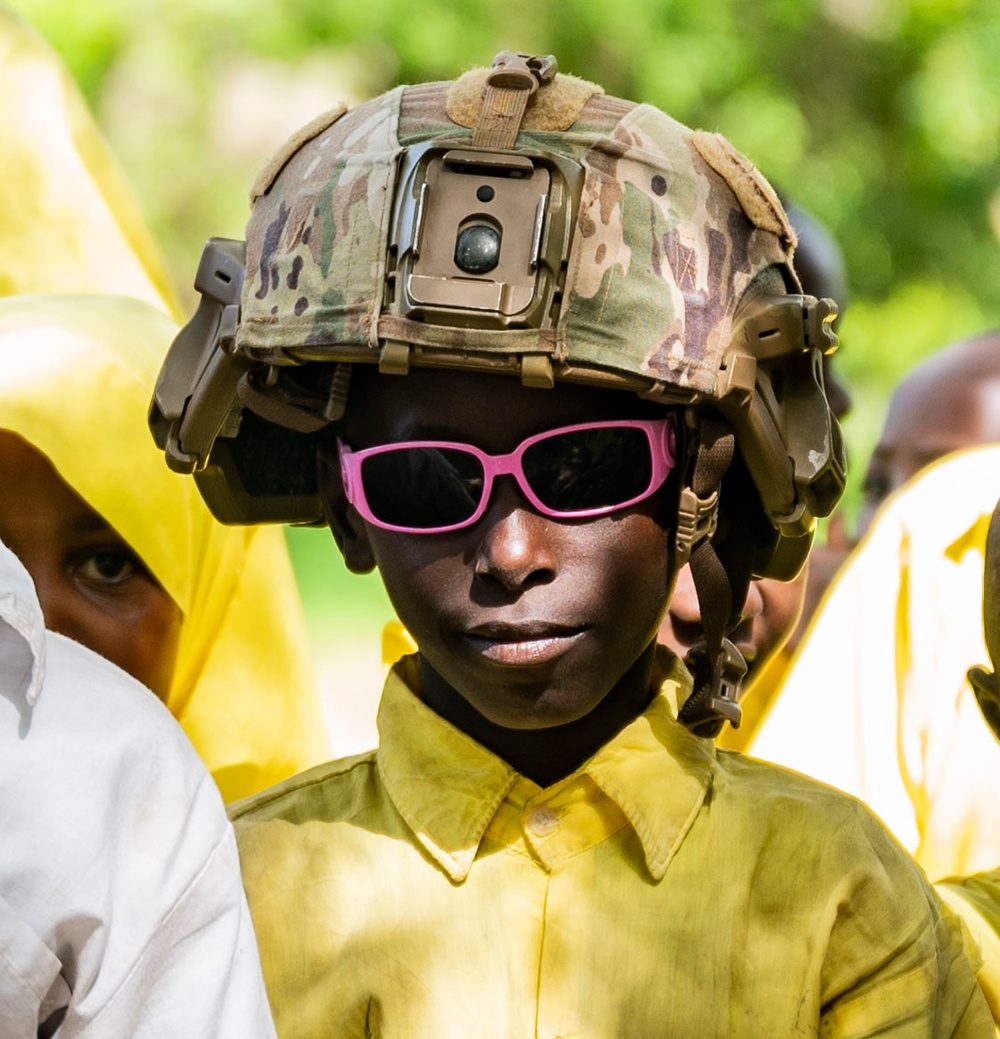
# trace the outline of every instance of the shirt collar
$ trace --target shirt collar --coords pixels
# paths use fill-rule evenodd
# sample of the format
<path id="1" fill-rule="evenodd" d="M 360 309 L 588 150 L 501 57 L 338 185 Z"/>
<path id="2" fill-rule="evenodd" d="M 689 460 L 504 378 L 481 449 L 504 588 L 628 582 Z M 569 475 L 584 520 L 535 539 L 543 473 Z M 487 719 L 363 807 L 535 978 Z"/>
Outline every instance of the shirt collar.
<path id="1" fill-rule="evenodd" d="M 42 687 L 45 668 L 45 632 L 42 614 L 31 578 L 21 563 L 5 545 L 0 542 L 0 691 L 22 707 L 31 707 L 36 702 Z"/>
<path id="2" fill-rule="evenodd" d="M 515 783 L 529 783 L 508 764 L 435 713 L 420 700 L 418 671 L 412 656 L 401 661 L 389 673 L 378 712 L 380 742 L 376 760 L 388 794 L 421 845 L 456 883 L 467 877 L 487 827 Z M 605 744 L 578 772 L 553 786 L 552 791 L 584 772 L 620 808 L 642 844 L 647 870 L 659 881 L 701 807 L 710 787 L 715 764 L 714 742 L 696 737 L 677 720 L 677 711 L 690 691 L 690 676 L 674 655 L 663 649 L 658 659 L 658 693 L 646 711 Z"/>

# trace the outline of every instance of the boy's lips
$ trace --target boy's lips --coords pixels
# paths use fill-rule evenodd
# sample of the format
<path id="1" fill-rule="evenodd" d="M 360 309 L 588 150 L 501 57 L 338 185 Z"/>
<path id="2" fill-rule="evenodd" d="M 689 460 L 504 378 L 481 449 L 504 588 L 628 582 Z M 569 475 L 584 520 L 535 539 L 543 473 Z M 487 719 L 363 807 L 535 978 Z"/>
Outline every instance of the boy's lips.
<path id="1" fill-rule="evenodd" d="M 480 654 L 493 662 L 516 666 L 525 666 L 547 662 L 562 654 L 585 635 L 590 627 L 586 625 L 573 626 L 557 625 L 546 622 L 524 622 L 514 624 L 492 623 L 477 626 L 462 633 L 462 637 Z"/>

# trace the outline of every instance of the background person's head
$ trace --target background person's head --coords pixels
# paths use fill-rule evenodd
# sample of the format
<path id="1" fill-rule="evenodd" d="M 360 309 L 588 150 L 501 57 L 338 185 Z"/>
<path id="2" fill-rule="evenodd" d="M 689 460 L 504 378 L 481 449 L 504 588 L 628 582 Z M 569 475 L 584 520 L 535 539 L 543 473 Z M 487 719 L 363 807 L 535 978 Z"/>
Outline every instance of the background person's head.
<path id="1" fill-rule="evenodd" d="M 105 656 L 148 684 L 180 721 L 228 798 L 245 795 L 316 761 L 324 750 L 295 585 L 280 530 L 226 529 L 211 516 L 191 482 L 167 470 L 149 436 L 146 413 L 157 370 L 177 325 L 153 306 L 126 297 L 75 295 L 0 298 L 0 535 L 33 575 L 47 624 Z"/>
<path id="2" fill-rule="evenodd" d="M 0 497 L 0 539 L 14 552 L 31 574 L 48 628 L 78 641 L 121 667 L 166 701 L 173 680 L 182 618 L 180 609 L 120 535 L 61 478 L 46 456 L 18 435 L 0 427 L 0 485 L 8 490 Z"/>
<path id="3" fill-rule="evenodd" d="M 915 367 L 899 384 L 893 393 L 882 431 L 864 476 L 864 500 L 859 522 L 859 534 L 864 533 L 878 509 L 886 498 L 925 466 L 951 452 L 979 444 L 1000 441 L 1000 331 L 993 331 L 941 348 Z"/>
<path id="4" fill-rule="evenodd" d="M 0 346 L 5 360 L 0 377 L 0 471 L 5 492 L 0 499 L 0 535 L 32 574 L 48 627 L 79 641 L 123 667 L 169 704 L 174 685 L 190 562 L 181 555 L 186 523 L 183 507 L 190 490 L 157 468 L 155 456 L 142 441 L 143 369 L 151 371 L 175 327 L 171 320 L 149 305 L 121 297 L 37 295 L 0 299 Z"/>
<path id="5" fill-rule="evenodd" d="M 792 581 L 768 579 L 750 581 L 739 621 L 730 636 L 747 663 L 747 682 L 751 679 L 781 650 L 795 626 L 802 609 L 809 562 Z M 701 609 L 690 568 L 685 567 L 679 572 L 669 606 L 658 633 L 659 641 L 683 658 L 704 636 Z"/>

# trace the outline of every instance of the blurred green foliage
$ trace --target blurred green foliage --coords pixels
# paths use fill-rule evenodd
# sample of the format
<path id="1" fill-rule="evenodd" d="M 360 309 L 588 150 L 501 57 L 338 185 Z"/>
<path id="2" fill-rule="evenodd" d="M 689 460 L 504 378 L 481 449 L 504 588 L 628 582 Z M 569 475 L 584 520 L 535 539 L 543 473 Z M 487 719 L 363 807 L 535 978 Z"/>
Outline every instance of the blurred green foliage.
<path id="1" fill-rule="evenodd" d="M 264 157 L 290 132 L 342 97 L 356 101 L 400 82 L 452 76 L 505 48 L 556 54 L 562 69 L 600 82 L 612 93 L 653 102 L 687 123 L 725 133 L 788 195 L 828 226 L 845 250 L 853 300 L 842 326 L 841 370 L 856 388 L 859 403 L 846 428 L 854 462 L 862 463 L 877 433 L 888 393 L 903 371 L 936 346 L 1000 323 L 1000 171 L 1000 5 L 994 0 L 540 0 L 365 0 L 212 0 L 89 0 L 14 0 L 13 5 L 47 37 L 75 75 L 131 177 L 183 291 L 188 290 L 203 240 L 211 234 L 241 236 L 247 188 Z"/>

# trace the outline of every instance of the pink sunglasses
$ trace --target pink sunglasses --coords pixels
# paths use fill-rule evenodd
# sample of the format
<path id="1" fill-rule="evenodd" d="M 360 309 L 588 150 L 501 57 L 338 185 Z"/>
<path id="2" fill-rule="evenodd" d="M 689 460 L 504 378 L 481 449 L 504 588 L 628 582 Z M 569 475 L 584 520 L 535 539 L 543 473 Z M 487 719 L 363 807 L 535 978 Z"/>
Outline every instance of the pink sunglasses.
<path id="1" fill-rule="evenodd" d="M 386 530 L 417 534 L 447 533 L 476 523 L 486 511 L 495 477 L 512 475 L 527 501 L 542 515 L 558 519 L 576 519 L 597 516 L 623 509 L 646 499 L 662 486 L 676 463 L 676 418 L 672 413 L 663 419 L 604 421 L 562 427 L 527 438 L 508 454 L 491 455 L 470 444 L 434 440 L 398 442 L 355 451 L 337 440 L 346 498 L 366 521 Z"/>

